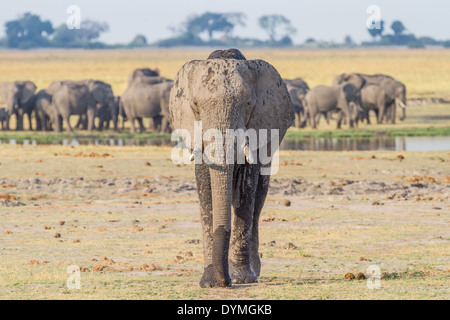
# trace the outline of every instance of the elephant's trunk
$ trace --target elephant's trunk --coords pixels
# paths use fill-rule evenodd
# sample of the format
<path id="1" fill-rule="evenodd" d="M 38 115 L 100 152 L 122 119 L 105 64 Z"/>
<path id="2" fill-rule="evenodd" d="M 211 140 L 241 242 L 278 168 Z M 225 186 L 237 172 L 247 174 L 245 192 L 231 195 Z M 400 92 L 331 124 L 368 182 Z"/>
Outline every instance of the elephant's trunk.
<path id="1" fill-rule="evenodd" d="M 212 260 L 215 274 L 220 286 L 225 287 L 232 285 L 228 269 L 228 256 L 231 228 L 231 215 L 232 191 L 233 165 L 226 165 L 219 167 L 211 167 L 210 169 L 213 219 L 213 237 Z"/>

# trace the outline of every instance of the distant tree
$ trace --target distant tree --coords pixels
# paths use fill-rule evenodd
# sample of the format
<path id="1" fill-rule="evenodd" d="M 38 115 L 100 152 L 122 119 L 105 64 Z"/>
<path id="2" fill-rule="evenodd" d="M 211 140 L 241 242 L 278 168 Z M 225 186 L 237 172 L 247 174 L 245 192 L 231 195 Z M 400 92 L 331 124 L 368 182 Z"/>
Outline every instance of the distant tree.
<path id="1" fill-rule="evenodd" d="M 406 28 L 404 27 L 403 23 L 397 20 L 391 24 L 391 28 L 396 36 L 400 36 Z"/>
<path id="2" fill-rule="evenodd" d="M 368 28 L 368 31 L 373 38 L 376 39 L 376 37 L 382 37 L 382 35 L 384 31 L 384 23 L 385 23 L 382 19 L 380 22 L 380 28 Z"/>
<path id="3" fill-rule="evenodd" d="M 269 36 L 271 42 L 275 42 L 279 39 L 288 37 L 296 33 L 296 29 L 292 26 L 290 20 L 285 17 L 281 15 L 267 15 L 261 16 L 258 20 L 259 26 L 267 32 Z"/>
<path id="4" fill-rule="evenodd" d="M 237 25 L 245 25 L 244 21 L 246 17 L 243 13 L 217 13 L 207 12 L 199 16 L 191 16 L 184 25 L 185 33 L 188 33 L 197 36 L 206 31 L 209 41 L 213 41 L 213 36 L 215 32 L 223 32 L 229 36 Z"/>
<path id="5" fill-rule="evenodd" d="M 98 22 L 90 20 L 85 20 L 81 22 L 81 29 L 68 29 L 65 23 L 56 28 L 53 38 L 53 45 L 56 47 L 85 47 L 89 45 L 92 41 L 98 39 L 102 33 L 110 30 L 107 23 Z"/>
<path id="6" fill-rule="evenodd" d="M 129 44 L 130 47 L 145 47 L 147 44 L 147 40 L 145 36 L 141 34 L 139 34 L 135 36 L 135 37 Z"/>
<path id="7" fill-rule="evenodd" d="M 11 48 L 23 48 L 44 47 L 49 46 L 49 36 L 53 34 L 54 30 L 51 22 L 47 20 L 45 21 L 41 20 L 40 16 L 29 13 L 26 13 L 17 19 L 5 23 L 6 34 L 7 38 L 7 46 Z"/>
<path id="8" fill-rule="evenodd" d="M 354 42 L 351 36 L 349 35 L 347 35 L 344 39 L 344 43 L 349 46 L 355 45 L 354 44 Z"/>
<path id="9" fill-rule="evenodd" d="M 105 22 L 99 22 L 91 20 L 85 20 L 81 22 L 81 27 L 79 30 L 81 33 L 81 39 L 85 42 L 89 42 L 93 40 L 98 39 L 102 33 L 109 31 L 109 25 Z"/>

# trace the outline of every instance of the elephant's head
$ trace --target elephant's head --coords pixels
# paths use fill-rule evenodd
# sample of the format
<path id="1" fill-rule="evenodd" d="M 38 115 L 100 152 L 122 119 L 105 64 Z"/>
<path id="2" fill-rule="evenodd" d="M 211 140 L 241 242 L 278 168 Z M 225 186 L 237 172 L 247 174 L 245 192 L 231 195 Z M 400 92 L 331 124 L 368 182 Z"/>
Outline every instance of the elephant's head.
<path id="1" fill-rule="evenodd" d="M 395 93 L 395 100 L 396 106 L 398 106 L 403 109 L 402 110 L 402 115 L 400 118 L 401 121 L 405 120 L 406 116 L 407 101 L 406 98 L 406 86 L 402 83 L 398 81 L 394 81 L 396 82 Z"/>
<path id="2" fill-rule="evenodd" d="M 97 112 L 104 112 L 105 110 L 111 114 L 111 118 L 114 119 L 114 116 L 116 108 L 116 104 L 114 95 L 112 89 L 110 85 L 104 82 L 95 80 L 88 81 L 89 90 L 94 101 L 97 107 Z"/>
<path id="3" fill-rule="evenodd" d="M 360 89 L 366 84 L 366 80 L 361 75 L 354 73 L 350 73 L 352 74 L 342 74 L 335 77 L 333 81 L 333 85 L 337 85 L 345 83 L 348 83 L 353 84 L 356 88 Z"/>
<path id="4" fill-rule="evenodd" d="M 210 167 L 213 221 L 213 264 L 215 274 L 221 286 L 227 286 L 231 284 L 228 272 L 228 250 L 231 225 L 231 214 L 232 192 L 234 162 L 227 161 L 226 152 L 220 153 L 215 162 L 208 162 L 197 148 L 209 149 L 213 144 L 227 150 L 226 138 L 227 130 L 254 129 L 259 136 L 259 129 L 278 129 L 280 142 L 288 128 L 293 124 L 294 118 L 293 108 L 286 86 L 275 68 L 265 61 L 259 60 L 245 60 L 244 56 L 236 48 L 221 52 L 214 52 L 208 60 L 199 60 L 186 63 L 178 73 L 170 94 L 170 116 L 173 129 L 185 129 L 190 133 L 191 141 L 186 141 L 187 148 L 194 150 L 196 163 L 201 156 Z M 209 130 L 223 134 L 214 136 L 214 140 L 203 141 L 201 146 L 194 146 L 194 121 L 202 121 L 202 134 L 208 135 Z M 245 146 L 237 146 L 233 144 L 233 148 L 243 148 L 246 155 L 251 151 L 263 146 L 250 146 L 245 152 Z"/>
<path id="5" fill-rule="evenodd" d="M 359 88 L 354 85 L 350 83 L 346 83 L 342 85 L 342 89 L 345 95 L 347 103 L 347 106 L 337 105 L 343 111 L 350 123 L 350 126 L 352 126 L 353 122 L 357 119 L 360 112 L 364 111 L 364 107 L 362 103 L 361 92 Z"/>
<path id="6" fill-rule="evenodd" d="M 34 103 L 35 93 L 37 87 L 33 82 L 29 81 L 16 81 L 14 82 L 2 82 L 0 85 L 0 96 L 6 105 L 5 109 L 10 115 L 16 112 L 20 107 L 22 105 Z"/>

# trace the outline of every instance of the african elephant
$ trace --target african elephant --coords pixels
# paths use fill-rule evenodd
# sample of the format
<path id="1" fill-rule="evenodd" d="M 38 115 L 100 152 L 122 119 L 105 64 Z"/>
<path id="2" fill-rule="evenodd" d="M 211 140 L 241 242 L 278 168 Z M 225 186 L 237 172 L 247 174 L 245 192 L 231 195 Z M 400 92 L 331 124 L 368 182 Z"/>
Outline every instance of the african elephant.
<path id="1" fill-rule="evenodd" d="M 93 131 L 95 116 L 100 113 L 105 109 L 109 110 L 112 114 L 115 110 L 114 95 L 111 86 L 104 82 L 90 79 L 88 80 L 74 81 L 62 83 L 60 87 L 55 92 L 52 99 L 52 105 L 55 113 L 54 120 L 58 119 L 62 117 L 67 126 L 67 131 L 71 132 L 73 130 L 70 124 L 70 115 L 87 116 L 87 127 L 88 131 Z M 60 132 L 61 128 L 60 121 L 54 121 L 55 131 Z M 102 130 L 102 121 L 98 129 Z"/>
<path id="2" fill-rule="evenodd" d="M 285 84 L 273 66 L 263 60 L 246 60 L 240 51 L 233 49 L 222 51 L 214 51 L 208 59 L 187 62 L 179 71 L 170 94 L 170 108 L 171 122 L 175 133 L 185 132 L 184 143 L 193 154 L 203 233 L 204 261 L 204 272 L 200 282 L 201 287 L 231 286 L 231 283 L 255 283 L 260 272 L 258 229 L 259 216 L 266 198 L 270 177 L 264 169 L 270 168 L 271 157 L 267 162 L 255 156 L 257 152 L 267 147 L 270 156 L 277 148 L 275 144 L 282 140 L 287 130 L 294 123 L 294 114 L 291 100 Z M 245 139 L 234 141 L 233 136 L 222 139 L 231 132 L 253 132 L 258 138 L 258 144 L 251 144 Z M 198 128 L 199 122 L 194 121 L 201 121 L 200 134 L 207 136 L 214 131 L 214 137 L 202 140 L 201 145 L 194 143 L 194 128 Z M 272 135 L 264 142 L 263 134 L 268 131 Z M 278 136 L 274 135 L 271 129 L 278 129 Z M 231 151 L 231 155 L 242 154 L 242 158 L 229 156 Z M 207 151 L 211 151 L 211 157 L 207 155 Z"/>
<path id="3" fill-rule="evenodd" d="M 0 108 L 0 123 L 3 131 L 4 130 L 9 130 L 9 117 L 10 117 L 8 112 L 6 112 L 5 108 Z"/>
<path id="4" fill-rule="evenodd" d="M 295 119 L 295 127 L 300 128 L 302 125 L 302 118 L 305 118 L 305 112 L 303 102 L 305 96 L 308 90 L 309 92 L 309 87 L 305 81 L 304 82 L 301 78 L 297 78 L 292 80 L 284 79 L 286 85 L 292 101 L 294 107 Z"/>
<path id="5" fill-rule="evenodd" d="M 364 104 L 364 108 L 363 119 L 366 119 L 367 123 L 370 124 L 369 110 L 373 110 L 377 117 L 377 123 L 381 123 L 382 119 L 382 115 L 386 112 L 385 111 L 386 106 L 390 105 L 394 99 L 394 97 L 384 90 L 383 87 L 375 84 L 369 84 L 364 86 L 361 90 L 361 98 Z"/>
<path id="6" fill-rule="evenodd" d="M 169 129 L 168 116 L 169 93 L 174 81 L 166 80 L 162 82 L 154 84 L 140 83 L 133 82 L 131 86 L 128 87 L 121 97 L 121 103 L 124 111 L 127 117 L 130 121 L 131 132 L 134 133 L 136 131 L 134 121 L 136 118 L 139 123 L 141 132 L 145 132 L 145 128 L 143 125 L 143 118 L 153 118 L 153 130 L 158 131 L 165 132 Z"/>
<path id="7" fill-rule="evenodd" d="M 6 110 L 10 116 L 15 113 L 17 122 L 16 130 L 23 130 L 23 116 L 26 114 L 29 120 L 29 129 L 32 130 L 33 129 L 31 116 L 33 111 L 34 106 L 35 92 L 37 88 L 33 82 L 29 81 L 17 81 L 11 82 L 5 81 L 0 83 L 0 97 L 6 105 Z"/>
<path id="8" fill-rule="evenodd" d="M 161 77 L 158 69 L 153 70 L 149 68 L 139 68 L 141 69 L 136 69 L 130 74 L 128 82 L 128 86 L 130 86 L 135 82 L 145 83 L 150 84 L 154 84 L 158 83 L 163 82 L 165 78 Z"/>
<path id="9" fill-rule="evenodd" d="M 361 100 L 359 90 L 353 85 L 349 83 L 331 86 L 318 86 L 308 91 L 305 97 L 306 108 L 310 123 L 312 128 L 316 128 L 321 114 L 325 115 L 325 117 L 328 117 L 330 112 L 334 111 L 342 114 L 338 121 L 337 127 L 340 128 L 341 122 L 344 115 L 351 128 L 353 126 L 353 122 L 355 121 L 357 112 L 361 107 Z"/>
<path id="10" fill-rule="evenodd" d="M 35 104 L 34 108 L 35 108 L 36 115 L 40 120 L 41 128 L 44 132 L 52 129 L 52 124 L 54 121 L 54 111 L 52 105 L 52 96 L 47 89 L 44 89 L 39 91 L 36 95 Z"/>
<path id="11" fill-rule="evenodd" d="M 393 123 L 395 123 L 396 111 L 397 106 L 403 109 L 400 119 L 402 122 L 406 117 L 406 86 L 401 82 L 388 75 L 380 74 L 371 75 L 355 73 L 343 74 L 339 75 L 334 78 L 333 84 L 351 83 L 360 89 L 367 85 L 379 85 L 388 96 L 393 98 L 386 102 L 386 106 L 377 114 L 377 122 L 381 124 L 385 117 Z"/>

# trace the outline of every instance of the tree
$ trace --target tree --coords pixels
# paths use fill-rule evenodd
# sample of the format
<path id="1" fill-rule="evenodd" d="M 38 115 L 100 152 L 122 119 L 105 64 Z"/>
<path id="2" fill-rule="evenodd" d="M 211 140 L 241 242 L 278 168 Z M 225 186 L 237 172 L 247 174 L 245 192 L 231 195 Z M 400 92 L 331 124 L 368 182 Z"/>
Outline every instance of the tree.
<path id="1" fill-rule="evenodd" d="M 243 13 L 215 13 L 207 12 L 199 16 L 193 16 L 188 19 L 184 26 L 185 32 L 197 36 L 205 31 L 208 35 L 209 41 L 213 41 L 213 36 L 215 32 L 223 32 L 229 36 L 237 25 L 245 25 L 244 21 L 246 17 Z"/>
<path id="2" fill-rule="evenodd" d="M 385 23 L 382 19 L 380 22 L 380 28 L 368 28 L 368 31 L 370 34 L 374 39 L 379 36 L 381 38 L 384 31 L 384 23 Z"/>
<path id="3" fill-rule="evenodd" d="M 395 36 L 400 36 L 406 28 L 404 27 L 403 23 L 397 20 L 392 23 L 391 28 L 394 32 Z"/>
<path id="4" fill-rule="evenodd" d="M 268 34 L 271 42 L 275 42 L 279 39 L 288 37 L 296 33 L 296 29 L 292 26 L 290 20 L 285 17 L 281 15 L 267 15 L 265 16 L 261 16 L 258 20 L 260 27 L 265 30 Z"/>
<path id="5" fill-rule="evenodd" d="M 29 13 L 26 13 L 17 19 L 5 23 L 7 42 L 8 47 L 13 48 L 23 48 L 44 47 L 49 46 L 49 36 L 53 34 L 54 30 L 50 20 L 42 21 L 40 16 Z"/>
<path id="6" fill-rule="evenodd" d="M 134 38 L 129 44 L 128 46 L 131 47 L 143 47 L 147 46 L 147 40 L 145 36 L 141 34 L 139 34 L 134 37 Z"/>
<path id="7" fill-rule="evenodd" d="M 100 37 L 101 33 L 105 32 L 109 30 L 108 24 L 106 23 L 98 22 L 90 20 L 85 20 L 81 22 L 80 29 L 68 29 L 65 24 L 60 25 L 55 31 L 53 39 L 53 45 L 57 47 L 66 47 L 68 48 L 85 47 L 94 40 Z"/>

